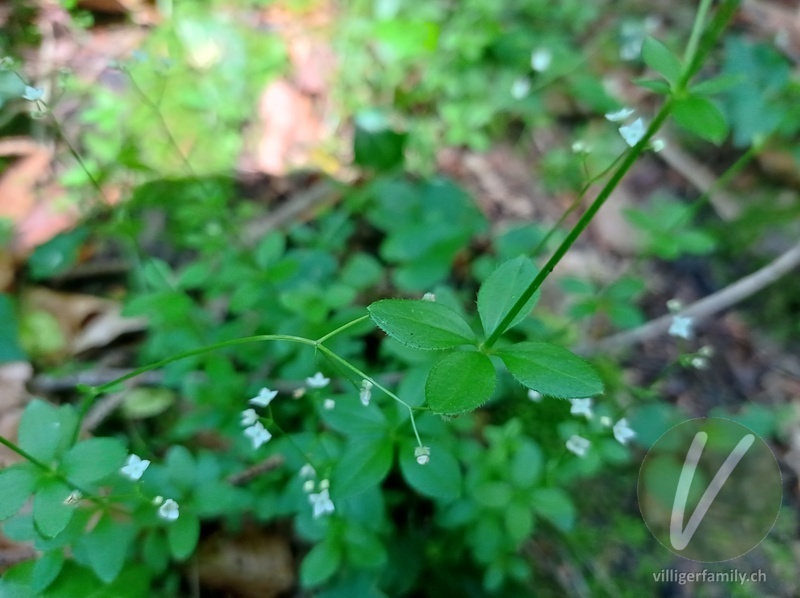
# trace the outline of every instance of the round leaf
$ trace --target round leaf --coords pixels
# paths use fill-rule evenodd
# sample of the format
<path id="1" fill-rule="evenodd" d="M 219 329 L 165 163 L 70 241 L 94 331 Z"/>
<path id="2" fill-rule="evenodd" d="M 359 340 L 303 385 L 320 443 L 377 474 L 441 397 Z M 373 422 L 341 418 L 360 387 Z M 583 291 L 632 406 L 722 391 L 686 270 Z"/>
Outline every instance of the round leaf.
<path id="1" fill-rule="evenodd" d="M 406 346 L 429 350 L 441 350 L 474 343 L 476 339 L 475 334 L 464 320 L 453 310 L 441 304 L 432 301 L 387 299 L 373 303 L 367 308 L 375 324 L 390 336 Z"/>
<path id="2" fill-rule="evenodd" d="M 75 512 L 75 506 L 63 504 L 71 492 L 70 488 L 58 480 L 51 479 L 44 482 L 36 493 L 33 505 L 33 513 L 34 521 L 39 532 L 44 536 L 49 538 L 54 537 L 64 530 Z"/>
<path id="3" fill-rule="evenodd" d="M 421 494 L 432 498 L 452 501 L 460 496 L 462 485 L 462 475 L 458 462 L 455 457 L 444 449 L 435 446 L 431 448 L 431 454 L 430 461 L 423 466 L 418 463 L 414 455 L 414 447 L 410 444 L 403 446 L 399 458 L 400 469 L 404 478 L 409 485 Z"/>
<path id="4" fill-rule="evenodd" d="M 564 348 L 546 343 L 522 342 L 497 352 L 511 374 L 526 387 L 546 395 L 562 398 L 586 397 L 599 394 L 604 390 L 602 382 L 592 367 L 582 359 Z"/>
<path id="5" fill-rule="evenodd" d="M 530 259 L 523 255 L 505 262 L 496 269 L 481 286 L 478 295 L 477 305 L 482 324 L 486 335 L 490 335 L 533 280 L 539 271 Z M 541 291 L 537 290 L 525 304 L 508 326 L 509 329 L 524 319 L 530 312 L 538 300 Z"/>
<path id="6" fill-rule="evenodd" d="M 60 409 L 48 403 L 38 399 L 33 399 L 26 407 L 21 419 L 18 433 L 20 446 L 36 458 L 45 462 L 50 462 L 64 445 L 71 439 L 74 421 L 69 406 L 65 406 Z"/>
<path id="7" fill-rule="evenodd" d="M 331 577 L 340 566 L 342 554 L 340 546 L 332 541 L 326 540 L 318 544 L 307 554 L 302 563 L 300 569 L 300 578 L 303 585 L 307 587 L 319 585 Z"/>
<path id="8" fill-rule="evenodd" d="M 176 521 L 169 525 L 167 534 L 171 555 L 178 560 L 184 560 L 194 551 L 199 537 L 200 527 L 199 520 L 197 516 L 191 513 L 186 514 L 182 513 Z"/>
<path id="9" fill-rule="evenodd" d="M 456 414 L 476 409 L 490 398 L 494 390 L 496 380 L 495 369 L 489 358 L 484 353 L 459 351 L 447 354 L 434 365 L 427 379 L 425 391 L 427 401 L 433 412 L 441 414 Z"/>
<path id="10" fill-rule="evenodd" d="M 117 440 L 109 438 L 92 438 L 76 445 L 66 453 L 62 462 L 62 470 L 71 482 L 81 485 L 88 484 L 100 479 L 114 472 L 121 467 L 127 454 L 125 447 Z"/>
<path id="11" fill-rule="evenodd" d="M 39 477 L 38 472 L 32 465 L 22 464 L 5 469 L 0 472 L 0 515 L 0 521 L 4 520 L 16 513 L 33 493 Z"/>
<path id="12" fill-rule="evenodd" d="M 354 441 L 349 444 L 332 474 L 331 491 L 334 496 L 334 500 L 339 500 L 359 493 L 382 482 L 391 468 L 393 457 L 393 447 L 391 441 L 385 438 L 379 438 Z"/>
<path id="13" fill-rule="evenodd" d="M 111 583 L 119 574 L 125 562 L 129 547 L 135 535 L 136 531 L 132 524 L 116 521 L 107 514 L 101 519 L 90 533 L 77 540 L 85 551 L 92 569 L 100 579 L 106 583 Z"/>

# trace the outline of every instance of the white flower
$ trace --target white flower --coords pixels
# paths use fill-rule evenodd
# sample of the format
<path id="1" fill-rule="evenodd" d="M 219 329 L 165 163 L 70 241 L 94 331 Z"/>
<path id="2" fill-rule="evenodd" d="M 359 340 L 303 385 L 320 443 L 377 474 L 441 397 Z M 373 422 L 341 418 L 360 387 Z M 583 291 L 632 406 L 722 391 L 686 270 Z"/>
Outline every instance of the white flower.
<path id="1" fill-rule="evenodd" d="M 696 356 L 691 359 L 691 364 L 695 369 L 702 370 L 707 369 L 709 364 L 708 359 L 702 356 Z"/>
<path id="2" fill-rule="evenodd" d="M 325 490 L 329 489 L 330 485 L 330 483 L 328 479 L 322 479 L 319 484 L 320 490 Z"/>
<path id="3" fill-rule="evenodd" d="M 674 315 L 668 333 L 669 335 L 686 339 L 690 339 L 692 335 L 692 325 L 693 321 L 692 318 L 683 316 Z"/>
<path id="4" fill-rule="evenodd" d="M 530 92 L 531 84 L 530 80 L 526 77 L 520 77 L 515 79 L 511 87 L 511 91 L 510 91 L 512 98 L 516 100 L 520 100 L 527 96 Z"/>
<path id="5" fill-rule="evenodd" d="M 715 351 L 714 352 L 714 347 L 709 345 L 705 345 L 699 349 L 699 354 L 704 357 L 711 357 L 714 355 Z"/>
<path id="6" fill-rule="evenodd" d="M 69 494 L 63 502 L 63 504 L 68 505 L 75 505 L 80 501 L 83 496 L 81 492 L 76 489 Z"/>
<path id="7" fill-rule="evenodd" d="M 676 313 L 683 309 L 683 303 L 678 299 L 674 298 L 667 301 L 666 305 L 668 310 L 672 313 Z"/>
<path id="8" fill-rule="evenodd" d="M 613 433 L 616 440 L 621 444 L 626 445 L 627 441 L 633 438 L 636 434 L 629 426 L 626 418 L 621 418 L 613 427 Z"/>
<path id="9" fill-rule="evenodd" d="M 578 399 L 572 399 L 571 404 L 570 413 L 573 415 L 582 415 L 589 419 L 593 417 L 592 407 L 593 403 L 593 398 L 580 398 Z"/>
<path id="10" fill-rule="evenodd" d="M 371 398 L 371 390 L 373 386 L 371 382 L 363 379 L 360 392 L 360 400 L 364 406 L 368 406 L 370 402 Z"/>
<path id="11" fill-rule="evenodd" d="M 625 120 L 634 114 L 635 110 L 631 108 L 625 107 L 615 112 L 609 112 L 604 115 L 606 119 L 612 122 L 619 122 Z"/>
<path id="12" fill-rule="evenodd" d="M 329 383 L 330 379 L 325 377 L 321 372 L 317 372 L 313 377 L 308 377 L 305 381 L 307 385 L 311 388 L 315 388 L 317 389 L 326 387 Z"/>
<path id="13" fill-rule="evenodd" d="M 327 488 L 316 494 L 309 494 L 309 501 L 313 507 L 313 517 L 316 519 L 326 514 L 333 513 L 335 509 L 329 495 L 329 491 Z"/>
<path id="14" fill-rule="evenodd" d="M 580 457 L 584 457 L 591 444 L 589 440 L 578 435 L 574 435 L 565 443 L 568 450 Z"/>
<path id="15" fill-rule="evenodd" d="M 150 464 L 150 460 L 143 460 L 135 454 L 131 454 L 128 458 L 125 465 L 120 470 L 121 474 L 133 481 L 139 480 Z"/>
<path id="16" fill-rule="evenodd" d="M 313 466 L 307 463 L 301 468 L 299 472 L 299 476 L 304 479 L 312 478 L 316 476 L 316 472 Z"/>
<path id="17" fill-rule="evenodd" d="M 157 506 L 161 505 L 164 501 L 164 500 L 163 496 L 159 495 L 158 495 L 152 500 L 153 505 Z"/>
<path id="18" fill-rule="evenodd" d="M 259 422 L 258 422 L 244 430 L 244 434 L 251 439 L 253 445 L 253 449 L 257 449 L 264 444 L 269 441 L 272 437 L 271 433 Z"/>
<path id="19" fill-rule="evenodd" d="M 179 505 L 172 499 L 168 499 L 158 508 L 158 513 L 160 517 L 168 521 L 174 521 L 178 519 L 179 515 Z"/>
<path id="20" fill-rule="evenodd" d="M 278 395 L 278 391 L 269 389 L 265 387 L 259 391 L 257 396 L 249 400 L 250 404 L 261 407 L 265 407 Z"/>
<path id="21" fill-rule="evenodd" d="M 601 416 L 599 421 L 601 425 L 605 427 L 609 427 L 612 425 L 612 421 L 610 417 L 608 416 Z"/>
<path id="22" fill-rule="evenodd" d="M 436 297 L 434 293 L 428 292 L 423 295 L 422 300 L 431 302 L 435 302 L 436 301 Z"/>
<path id="23" fill-rule="evenodd" d="M 326 410 L 333 410 L 335 407 L 335 402 L 334 400 L 329 398 L 330 399 L 325 399 L 323 403 L 323 408 Z"/>
<path id="24" fill-rule="evenodd" d="M 255 410 L 251 408 L 241 412 L 241 425 L 244 427 L 252 426 L 254 424 L 258 421 L 258 416 Z"/>
<path id="25" fill-rule="evenodd" d="M 531 59 L 531 67 L 534 71 L 541 72 L 545 71 L 550 67 L 552 60 L 552 54 L 550 50 L 546 48 L 539 48 L 532 52 Z"/>
<path id="26" fill-rule="evenodd" d="M 573 153 L 578 154 L 587 154 L 591 153 L 591 148 L 586 142 L 582 140 L 578 140 L 573 143 L 571 147 Z"/>
<path id="27" fill-rule="evenodd" d="M 529 389 L 527 393 L 527 395 L 528 399 L 534 402 L 541 402 L 543 397 L 543 395 L 539 392 L 535 390 Z"/>
<path id="28" fill-rule="evenodd" d="M 44 88 L 36 88 L 26 85 L 22 98 L 29 101 L 38 101 L 43 97 L 44 93 Z"/>
<path id="29" fill-rule="evenodd" d="M 663 150 L 666 146 L 666 142 L 660 138 L 655 138 L 651 143 L 651 147 L 653 151 L 657 153 Z"/>
<path id="30" fill-rule="evenodd" d="M 619 133 L 630 147 L 634 147 L 644 136 L 646 131 L 643 119 L 639 118 L 629 125 L 625 125 L 619 128 Z"/>
<path id="31" fill-rule="evenodd" d="M 415 448 L 415 456 L 416 460 L 419 465 L 426 465 L 430 460 L 430 448 L 423 446 L 419 446 Z"/>
<path id="32" fill-rule="evenodd" d="M 313 480 L 309 479 L 310 480 L 306 480 L 303 484 L 303 488 L 304 492 L 309 493 L 311 493 L 314 489 L 315 483 Z"/>

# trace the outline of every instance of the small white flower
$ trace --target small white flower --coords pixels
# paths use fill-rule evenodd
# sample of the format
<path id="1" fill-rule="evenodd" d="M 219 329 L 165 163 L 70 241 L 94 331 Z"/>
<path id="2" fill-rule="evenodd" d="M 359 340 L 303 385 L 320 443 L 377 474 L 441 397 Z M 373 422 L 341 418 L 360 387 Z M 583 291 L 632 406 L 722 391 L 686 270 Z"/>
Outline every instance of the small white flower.
<path id="1" fill-rule="evenodd" d="M 329 495 L 329 491 L 327 488 L 316 494 L 309 494 L 309 501 L 313 507 L 313 517 L 316 519 L 326 514 L 333 513 L 335 509 Z"/>
<path id="2" fill-rule="evenodd" d="M 434 293 L 428 292 L 423 295 L 422 300 L 431 302 L 435 302 L 436 301 L 436 297 Z"/>
<path id="3" fill-rule="evenodd" d="M 683 309 L 683 303 L 678 299 L 673 298 L 673 299 L 668 300 L 666 304 L 668 309 L 672 313 L 677 313 Z"/>
<path id="4" fill-rule="evenodd" d="M 152 504 L 156 506 L 157 506 L 161 505 L 164 501 L 164 500 L 163 496 L 159 495 L 158 495 L 153 499 Z"/>
<path id="5" fill-rule="evenodd" d="M 258 422 L 253 425 L 245 429 L 244 432 L 245 436 L 249 437 L 253 445 L 253 450 L 257 449 L 264 444 L 269 441 L 272 437 L 271 433 L 264 427 L 262 423 Z"/>
<path id="6" fill-rule="evenodd" d="M 704 346 L 700 348 L 698 352 L 702 356 L 707 358 L 713 356 L 715 352 L 714 347 L 709 345 L 704 345 Z"/>
<path id="7" fill-rule="evenodd" d="M 322 479 L 319 484 L 320 490 L 325 490 L 329 489 L 330 485 L 330 483 L 328 479 Z"/>
<path id="8" fill-rule="evenodd" d="M 370 402 L 371 398 L 371 390 L 373 386 L 371 382 L 363 379 L 360 392 L 360 400 L 364 406 L 368 406 Z"/>
<path id="9" fill-rule="evenodd" d="M 120 470 L 121 474 L 133 481 L 139 480 L 150 464 L 150 460 L 143 460 L 135 454 L 131 454 L 128 458 L 124 466 Z"/>
<path id="10" fill-rule="evenodd" d="M 520 100 L 527 96 L 530 92 L 531 84 L 530 80 L 526 77 L 520 77 L 515 79 L 511 87 L 510 91 L 512 98 L 516 100 Z"/>
<path id="11" fill-rule="evenodd" d="M 621 418 L 613 427 L 613 433 L 615 438 L 619 443 L 624 445 L 637 434 L 633 431 L 629 426 L 626 418 Z"/>
<path id="12" fill-rule="evenodd" d="M 426 465 L 430 460 L 430 448 L 423 446 L 419 446 L 415 448 L 415 456 L 416 460 L 419 465 Z"/>
<path id="13" fill-rule="evenodd" d="M 43 97 L 44 93 L 44 88 L 36 88 L 26 85 L 22 98 L 29 101 L 38 101 Z"/>
<path id="14" fill-rule="evenodd" d="M 539 48 L 532 52 L 531 59 L 531 68 L 537 72 L 544 72 L 550 67 L 552 60 L 552 54 L 550 50 L 546 48 Z"/>
<path id="15" fill-rule="evenodd" d="M 543 398 L 543 395 L 539 392 L 535 390 L 529 389 L 527 393 L 527 395 L 528 399 L 534 402 L 541 402 Z"/>
<path id="16" fill-rule="evenodd" d="M 708 359 L 702 356 L 696 356 L 691 359 L 691 363 L 692 367 L 696 369 L 701 370 L 707 369 L 709 364 Z"/>
<path id="17" fill-rule="evenodd" d="M 299 476 L 304 479 L 314 478 L 316 476 L 316 472 L 313 466 L 307 463 L 301 468 L 299 472 Z"/>
<path id="18" fill-rule="evenodd" d="M 83 496 L 81 492 L 77 490 L 73 490 L 66 498 L 63 502 L 63 504 L 68 505 L 76 505 L 80 501 Z"/>
<path id="19" fill-rule="evenodd" d="M 591 148 L 586 142 L 582 140 L 578 140 L 573 143 L 571 147 L 573 153 L 578 154 L 587 154 L 591 153 Z"/>
<path id="20" fill-rule="evenodd" d="M 602 426 L 606 427 L 610 427 L 612 424 L 612 419 L 608 416 L 601 416 L 599 421 Z"/>
<path id="21" fill-rule="evenodd" d="M 178 519 L 179 515 L 179 505 L 172 499 L 166 499 L 157 511 L 160 517 L 168 521 L 174 521 Z"/>
<path id="22" fill-rule="evenodd" d="M 661 138 L 657 138 L 652 140 L 651 145 L 652 150 L 657 153 L 663 150 L 666 146 L 666 142 Z"/>
<path id="23" fill-rule="evenodd" d="M 259 391 L 257 396 L 249 400 L 250 404 L 260 407 L 264 407 L 268 406 L 271 401 L 277 396 L 278 392 L 277 390 L 271 390 L 265 387 Z"/>
<path id="24" fill-rule="evenodd" d="M 566 443 L 566 449 L 580 457 L 584 457 L 586 454 L 591 444 L 589 440 L 578 435 L 573 435 Z"/>
<path id="25" fill-rule="evenodd" d="M 309 493 L 313 491 L 315 486 L 315 482 L 314 481 L 309 479 L 304 482 L 303 487 L 304 492 Z"/>
<path id="26" fill-rule="evenodd" d="M 251 408 L 241 412 L 241 425 L 244 427 L 248 427 L 254 425 L 258 420 L 258 415 L 254 409 Z"/>
<path id="27" fill-rule="evenodd" d="M 333 410 L 335 407 L 335 402 L 334 400 L 329 398 L 330 399 L 325 399 L 323 402 L 323 408 L 326 410 Z"/>
<path id="28" fill-rule="evenodd" d="M 692 335 L 692 326 L 693 322 L 692 318 L 683 316 L 674 315 L 668 333 L 669 335 L 686 339 L 690 339 Z"/>
<path id="29" fill-rule="evenodd" d="M 582 415 L 591 420 L 593 416 L 592 408 L 593 402 L 593 398 L 580 398 L 578 399 L 572 399 L 571 404 L 570 413 L 577 416 Z"/>
<path id="30" fill-rule="evenodd" d="M 641 53 L 642 41 L 641 39 L 633 39 L 623 44 L 620 49 L 620 59 L 627 61 L 631 61 L 637 59 Z"/>
<path id="31" fill-rule="evenodd" d="M 612 122 L 619 122 L 625 120 L 634 114 L 635 110 L 631 108 L 625 107 L 615 112 L 609 112 L 604 115 L 606 119 Z"/>
<path id="32" fill-rule="evenodd" d="M 629 125 L 625 125 L 619 128 L 619 133 L 630 147 L 634 147 L 644 136 L 646 131 L 643 119 L 639 118 Z"/>
<path id="33" fill-rule="evenodd" d="M 321 372 L 317 372 L 313 377 L 308 377 L 305 381 L 307 385 L 311 388 L 317 389 L 326 387 L 329 383 L 330 379 L 325 377 Z"/>

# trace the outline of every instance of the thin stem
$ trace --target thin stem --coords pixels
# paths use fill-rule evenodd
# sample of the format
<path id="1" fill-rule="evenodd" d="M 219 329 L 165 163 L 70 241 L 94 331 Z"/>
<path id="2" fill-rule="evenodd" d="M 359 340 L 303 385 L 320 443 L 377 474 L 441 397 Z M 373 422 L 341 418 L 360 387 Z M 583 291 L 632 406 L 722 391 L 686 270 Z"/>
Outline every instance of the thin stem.
<path id="1" fill-rule="evenodd" d="M 672 102 L 668 99 L 650 125 L 645 134 L 639 141 L 625 156 L 619 167 L 611 176 L 609 180 L 589 207 L 559 246 L 551 257 L 483 344 L 483 348 L 491 348 L 513 320 L 585 229 L 627 172 L 636 161 L 653 136 L 667 118 L 672 108 Z"/>
<path id="2" fill-rule="evenodd" d="M 343 325 L 331 332 L 316 340 L 316 344 L 320 345 L 324 342 L 330 338 L 351 327 L 368 319 L 371 317 L 367 314 Z"/>
<path id="3" fill-rule="evenodd" d="M 692 62 L 697 50 L 700 39 L 703 31 L 706 18 L 711 5 L 711 0 L 701 0 L 694 22 L 693 27 L 684 55 L 684 63 L 688 64 Z"/>
<path id="4" fill-rule="evenodd" d="M 53 469 L 37 459 L 28 453 L 19 446 L 0 435 L 0 443 L 41 469 L 49 473 L 53 473 Z"/>

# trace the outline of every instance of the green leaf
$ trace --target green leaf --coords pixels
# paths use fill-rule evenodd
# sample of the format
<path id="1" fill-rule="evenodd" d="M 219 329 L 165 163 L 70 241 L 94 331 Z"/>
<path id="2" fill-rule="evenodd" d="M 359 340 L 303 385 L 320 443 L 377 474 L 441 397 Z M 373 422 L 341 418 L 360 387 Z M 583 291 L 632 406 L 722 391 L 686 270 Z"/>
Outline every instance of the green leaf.
<path id="1" fill-rule="evenodd" d="M 39 558 L 34 566 L 31 579 L 31 588 L 35 593 L 40 593 L 49 587 L 58 576 L 61 571 L 64 564 L 64 556 L 61 549 L 57 549 L 46 553 Z"/>
<path id="2" fill-rule="evenodd" d="M 644 62 L 654 70 L 658 72 L 662 75 L 673 85 L 678 81 L 681 75 L 683 67 L 680 61 L 669 49 L 656 39 L 648 36 L 644 41 L 642 47 L 642 55 Z"/>
<path id="3" fill-rule="evenodd" d="M 166 569 L 170 561 L 169 547 L 168 542 L 162 529 L 158 528 L 153 528 L 147 533 L 142 546 L 142 556 L 145 563 L 152 572 L 157 575 L 163 573 Z"/>
<path id="4" fill-rule="evenodd" d="M 19 327 L 16 312 L 11 297 L 5 293 L 0 293 L 0 363 L 24 360 L 26 359 L 25 353 L 23 352 L 19 342 Z"/>
<path id="5" fill-rule="evenodd" d="M 20 446 L 34 457 L 46 463 L 52 461 L 70 442 L 77 423 L 77 419 L 70 405 L 65 405 L 59 408 L 38 399 L 33 399 L 24 410 L 20 423 L 19 430 L 19 440 Z"/>
<path id="6" fill-rule="evenodd" d="M 39 478 L 39 470 L 29 463 L 16 465 L 0 471 L 0 517 L 0 521 L 4 520 L 16 513 L 33 493 Z"/>
<path id="7" fill-rule="evenodd" d="M 177 560 L 184 560 L 191 555 L 195 548 L 199 539 L 200 525 L 198 517 L 192 513 L 181 513 L 177 520 L 170 524 L 167 533 L 170 551 L 173 557 Z"/>
<path id="8" fill-rule="evenodd" d="M 404 149 L 407 135 L 391 129 L 387 120 L 380 113 L 373 111 L 368 111 L 357 116 L 354 143 L 354 160 L 356 165 L 372 168 L 378 171 L 386 171 L 402 165 L 404 158 Z"/>
<path id="9" fill-rule="evenodd" d="M 414 454 L 414 445 L 409 443 L 402 446 L 399 456 L 400 469 L 405 480 L 413 489 L 425 496 L 446 501 L 451 501 L 461 496 L 462 484 L 462 474 L 457 460 L 452 454 L 442 447 L 432 446 L 430 461 L 424 465 L 418 463 Z"/>
<path id="10" fill-rule="evenodd" d="M 137 419 L 153 417 L 162 413 L 168 409 L 175 403 L 176 397 L 172 390 L 164 388 L 150 387 L 137 387 L 126 393 L 122 407 L 123 412 L 125 416 L 131 419 Z"/>
<path id="11" fill-rule="evenodd" d="M 382 410 L 372 403 L 365 407 L 354 394 L 349 397 L 338 400 L 334 410 L 323 410 L 322 418 L 326 425 L 347 436 L 363 438 L 373 438 L 386 437 L 388 433 L 387 420 Z"/>
<path id="12" fill-rule="evenodd" d="M 81 442 L 73 447 L 67 452 L 62 461 L 62 471 L 71 482 L 80 485 L 90 484 L 118 470 L 122 465 L 127 453 L 126 448 L 117 440 L 110 438 L 92 438 Z"/>
<path id="13" fill-rule="evenodd" d="M 451 348 L 462 345 L 475 343 L 476 339 L 475 334 L 464 320 L 453 310 L 441 304 L 432 301 L 414 300 L 386 299 L 371 304 L 368 308 L 369 313 L 375 324 L 390 336 L 406 346 L 428 350 L 438 350 Z"/>
<path id="14" fill-rule="evenodd" d="M 533 498 L 532 502 L 534 510 L 537 514 L 548 520 L 559 529 L 565 532 L 571 530 L 574 525 L 575 519 L 575 508 L 569 495 L 559 488 L 539 488 L 533 494 Z"/>
<path id="15" fill-rule="evenodd" d="M 349 443 L 333 472 L 331 478 L 331 493 L 336 501 L 359 493 L 371 487 L 379 485 L 387 475 L 391 467 L 393 458 L 393 445 L 389 438 L 355 440 Z"/>
<path id="16" fill-rule="evenodd" d="M 136 529 L 131 523 L 116 521 L 109 514 L 105 514 L 91 532 L 81 537 L 78 541 L 88 557 L 89 564 L 97 576 L 106 583 L 110 583 L 116 579 L 125 563 L 129 548 L 136 534 Z"/>
<path id="17" fill-rule="evenodd" d="M 673 114 L 676 123 L 688 131 L 715 144 L 721 143 L 728 134 L 728 125 L 722 112 L 709 99 L 693 96 L 674 101 Z"/>
<path id="18" fill-rule="evenodd" d="M 33 504 L 33 516 L 36 527 L 43 536 L 50 538 L 55 537 L 67 526 L 75 511 L 74 506 L 64 504 L 64 502 L 71 493 L 71 489 L 63 483 L 54 479 L 44 480 L 36 493 Z"/>
<path id="19" fill-rule="evenodd" d="M 436 414 L 456 414 L 476 409 L 490 398 L 494 390 L 496 379 L 495 367 L 484 353 L 455 351 L 446 355 L 433 366 L 426 381 L 425 393 L 428 404 Z"/>
<path id="20" fill-rule="evenodd" d="M 487 336 L 493 333 L 503 318 L 533 280 L 539 271 L 530 259 L 523 255 L 505 262 L 496 269 L 481 286 L 478 295 L 477 305 L 483 328 Z M 509 329 L 526 318 L 537 302 L 541 292 L 537 290 L 507 327 Z"/>
<path id="21" fill-rule="evenodd" d="M 32 278 L 39 280 L 49 278 L 64 272 L 74 265 L 78 257 L 80 248 L 88 236 L 88 228 L 79 227 L 78 228 L 59 234 L 48 241 L 36 247 L 28 260 L 28 264 Z"/>
<path id="22" fill-rule="evenodd" d="M 690 88 L 691 95 L 713 95 L 727 91 L 737 86 L 745 81 L 745 77 L 740 74 L 724 74 L 707 80 L 694 85 Z"/>
<path id="23" fill-rule="evenodd" d="M 498 356 L 502 359 L 509 371 L 521 384 L 542 394 L 560 398 L 579 398 L 600 394 L 603 390 L 603 384 L 594 369 L 582 359 L 564 348 L 546 343 L 532 342 L 522 342 L 497 352 Z"/>
<path id="24" fill-rule="evenodd" d="M 312 548 L 310 552 L 304 558 L 300 568 L 300 579 L 303 586 L 308 587 L 320 585 L 327 580 L 339 569 L 342 558 L 342 551 L 340 545 L 329 539 L 321 542 Z"/>
<path id="25" fill-rule="evenodd" d="M 658 94 L 665 95 L 670 95 L 671 89 L 668 83 L 660 79 L 639 78 L 633 80 L 633 83 L 638 86 Z"/>

